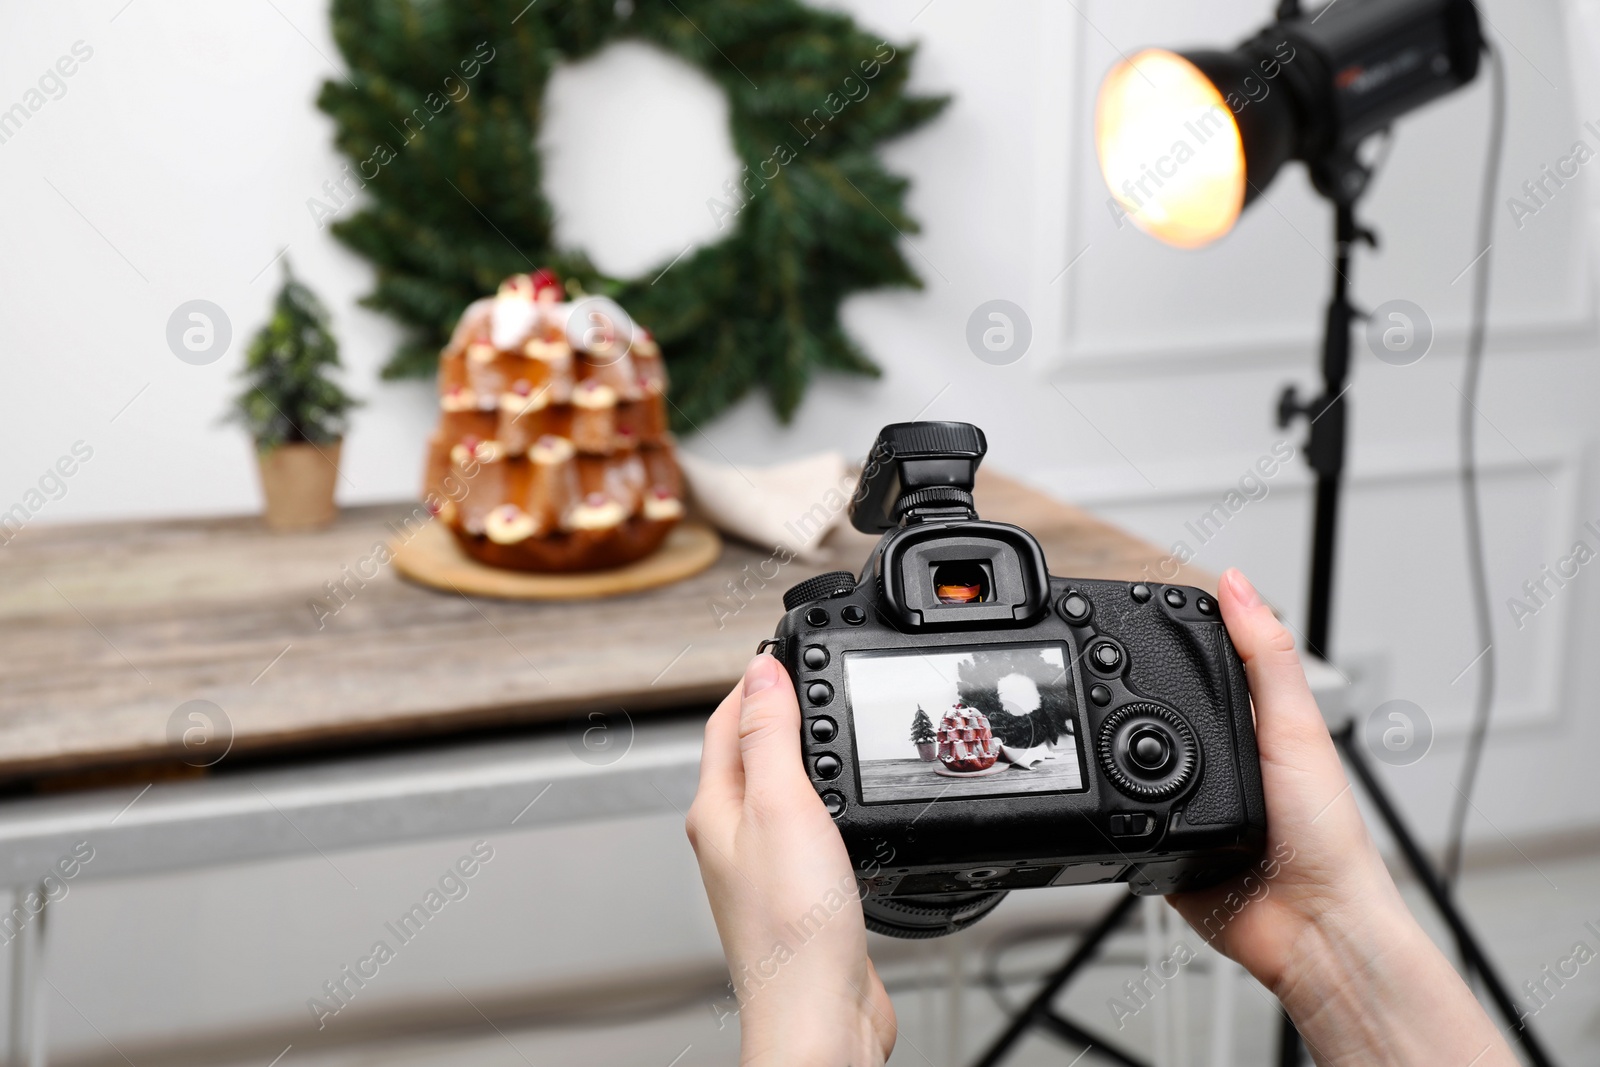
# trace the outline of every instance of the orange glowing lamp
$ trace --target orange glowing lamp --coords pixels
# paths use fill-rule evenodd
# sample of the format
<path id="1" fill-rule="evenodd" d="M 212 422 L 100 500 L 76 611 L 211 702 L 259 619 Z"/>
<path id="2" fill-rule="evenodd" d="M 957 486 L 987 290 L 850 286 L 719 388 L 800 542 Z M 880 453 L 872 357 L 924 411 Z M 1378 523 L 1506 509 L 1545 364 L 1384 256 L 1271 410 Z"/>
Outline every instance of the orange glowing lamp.
<path id="1" fill-rule="evenodd" d="M 1118 227 L 1125 220 L 1171 246 L 1198 249 L 1229 233 L 1242 213 L 1290 159 L 1305 162 L 1315 189 L 1338 205 L 1350 205 L 1364 190 L 1371 173 L 1357 155 L 1360 144 L 1401 116 L 1474 80 L 1484 40 L 1473 0 L 1374 0 L 1326 4 L 1315 13 L 1302 13 L 1299 2 L 1280 2 L 1278 19 L 1230 51 L 1146 49 L 1117 63 L 1102 82 L 1096 105 L 1095 133 L 1098 156 Z"/>
<path id="2" fill-rule="evenodd" d="M 1246 160 L 1240 130 L 1220 89 L 1188 59 L 1171 51 L 1150 48 L 1118 64 L 1103 82 L 1096 108 L 1096 142 L 1103 175 L 1115 201 L 1130 222 L 1164 242 L 1180 248 L 1199 248 L 1228 233 L 1246 205 Z"/>

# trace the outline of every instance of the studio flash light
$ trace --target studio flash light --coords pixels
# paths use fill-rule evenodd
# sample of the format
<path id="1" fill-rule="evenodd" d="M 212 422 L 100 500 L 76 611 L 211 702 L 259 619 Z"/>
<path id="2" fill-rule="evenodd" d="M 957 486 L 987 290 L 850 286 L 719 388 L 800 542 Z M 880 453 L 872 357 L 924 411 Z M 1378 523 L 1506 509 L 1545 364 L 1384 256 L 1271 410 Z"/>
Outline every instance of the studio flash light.
<path id="1" fill-rule="evenodd" d="M 1096 142 L 1102 172 L 1113 198 L 1113 213 L 1172 246 L 1197 249 L 1228 233 L 1241 213 L 1290 159 L 1305 162 L 1317 191 L 1336 203 L 1350 203 L 1363 192 L 1369 173 L 1355 153 L 1361 142 L 1397 118 L 1474 80 L 1484 42 L 1473 0 L 1336 0 L 1313 13 L 1302 13 L 1297 3 L 1280 4 L 1276 21 L 1231 51 L 1145 49 L 1114 67 L 1102 82 L 1096 109 Z"/>

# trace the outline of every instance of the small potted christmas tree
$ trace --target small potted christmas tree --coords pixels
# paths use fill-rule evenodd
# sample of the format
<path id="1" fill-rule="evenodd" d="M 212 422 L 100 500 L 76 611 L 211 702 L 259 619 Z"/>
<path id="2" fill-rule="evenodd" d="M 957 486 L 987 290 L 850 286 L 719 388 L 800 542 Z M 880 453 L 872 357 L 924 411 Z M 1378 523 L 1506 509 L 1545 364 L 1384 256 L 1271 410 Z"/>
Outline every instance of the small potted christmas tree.
<path id="1" fill-rule="evenodd" d="M 937 752 L 936 732 L 929 716 L 919 705 L 912 724 L 910 739 L 915 743 L 920 758 L 924 761 L 931 762 L 935 760 Z"/>
<path id="2" fill-rule="evenodd" d="M 313 292 L 294 277 L 285 258 L 283 284 L 276 298 L 271 319 L 250 342 L 242 377 L 249 385 L 235 400 L 232 418 L 247 427 L 255 441 L 265 502 L 265 520 L 270 528 L 281 531 L 310 529 L 331 524 L 336 512 L 334 498 L 346 413 L 357 404 L 326 372 L 339 366 L 338 346 L 328 327 L 328 313 Z"/>

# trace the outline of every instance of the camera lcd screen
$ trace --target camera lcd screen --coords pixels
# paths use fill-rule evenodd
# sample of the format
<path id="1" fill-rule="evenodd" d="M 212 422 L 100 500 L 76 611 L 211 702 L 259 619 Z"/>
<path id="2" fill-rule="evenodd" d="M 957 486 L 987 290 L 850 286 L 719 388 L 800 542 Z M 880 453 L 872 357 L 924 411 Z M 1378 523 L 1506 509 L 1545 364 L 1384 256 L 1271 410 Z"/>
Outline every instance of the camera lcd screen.
<path id="1" fill-rule="evenodd" d="M 914 652 L 855 652 L 843 656 L 863 802 L 871 803 L 1083 791 L 1086 787 L 1076 728 L 1076 711 L 1064 644 L 1052 643 Z"/>

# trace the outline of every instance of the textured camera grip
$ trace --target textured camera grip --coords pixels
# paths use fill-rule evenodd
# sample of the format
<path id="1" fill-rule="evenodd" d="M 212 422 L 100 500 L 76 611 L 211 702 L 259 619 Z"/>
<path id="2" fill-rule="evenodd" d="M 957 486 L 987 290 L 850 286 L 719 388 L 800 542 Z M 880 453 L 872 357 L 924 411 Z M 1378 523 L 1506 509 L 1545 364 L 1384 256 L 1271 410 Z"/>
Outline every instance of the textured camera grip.
<path id="1" fill-rule="evenodd" d="M 1227 672 L 1230 701 L 1234 716 L 1235 734 L 1239 765 L 1239 776 L 1242 788 L 1247 820 L 1251 825 L 1266 828 L 1266 809 L 1252 704 L 1243 665 L 1225 628 L 1218 627 L 1217 632 L 1222 654 L 1221 660 Z"/>

